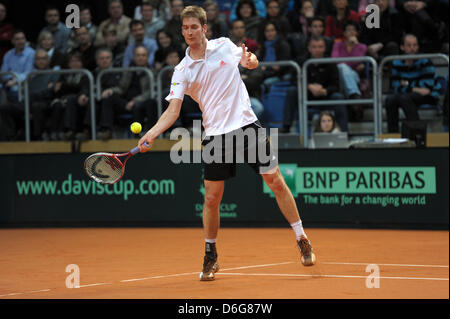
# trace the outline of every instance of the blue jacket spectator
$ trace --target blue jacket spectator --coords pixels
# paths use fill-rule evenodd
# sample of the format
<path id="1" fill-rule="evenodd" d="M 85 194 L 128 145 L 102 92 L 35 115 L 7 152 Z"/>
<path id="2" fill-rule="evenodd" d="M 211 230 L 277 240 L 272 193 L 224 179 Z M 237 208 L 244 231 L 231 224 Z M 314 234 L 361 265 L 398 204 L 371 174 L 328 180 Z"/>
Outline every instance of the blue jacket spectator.
<path id="1" fill-rule="evenodd" d="M 134 49 L 138 46 L 143 46 L 147 48 L 148 52 L 148 64 L 153 67 L 154 61 L 155 53 L 158 49 L 158 45 L 156 40 L 149 38 L 145 36 L 145 31 L 143 22 L 138 20 L 131 20 L 130 27 L 131 33 L 134 39 L 134 42 L 129 44 L 125 50 L 124 58 L 122 66 L 127 67 L 132 63 L 134 53 Z"/>
<path id="2" fill-rule="evenodd" d="M 262 18 L 265 18 L 267 13 L 266 10 L 266 4 L 264 0 L 253 0 L 253 1 L 255 5 L 258 16 Z M 230 23 L 237 19 L 238 17 L 236 11 L 240 0 L 236 0 L 233 5 L 230 12 L 229 21 Z"/>
<path id="3" fill-rule="evenodd" d="M 31 72 L 33 68 L 35 51 L 27 45 L 24 32 L 20 30 L 16 30 L 13 34 L 12 41 L 14 48 L 10 50 L 5 54 L 1 70 L 3 72 L 14 72 L 18 74 L 19 78 L 19 82 L 23 82 L 27 76 L 29 72 Z M 3 86 L 6 90 L 8 98 L 13 102 L 18 102 L 18 84 L 16 79 L 11 76 L 2 77 Z"/>

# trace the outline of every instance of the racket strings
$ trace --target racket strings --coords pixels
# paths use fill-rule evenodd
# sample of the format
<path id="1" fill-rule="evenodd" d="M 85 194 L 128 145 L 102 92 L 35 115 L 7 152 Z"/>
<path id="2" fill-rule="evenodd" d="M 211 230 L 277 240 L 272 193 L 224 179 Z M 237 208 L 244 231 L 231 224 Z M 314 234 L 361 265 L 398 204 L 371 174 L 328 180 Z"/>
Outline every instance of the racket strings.
<path id="1" fill-rule="evenodd" d="M 118 180 L 122 175 L 122 166 L 120 162 L 116 159 L 112 157 L 104 155 L 97 155 L 89 157 L 86 161 L 85 166 L 86 171 L 91 178 L 98 182 L 103 183 L 107 183 L 111 184 Z"/>

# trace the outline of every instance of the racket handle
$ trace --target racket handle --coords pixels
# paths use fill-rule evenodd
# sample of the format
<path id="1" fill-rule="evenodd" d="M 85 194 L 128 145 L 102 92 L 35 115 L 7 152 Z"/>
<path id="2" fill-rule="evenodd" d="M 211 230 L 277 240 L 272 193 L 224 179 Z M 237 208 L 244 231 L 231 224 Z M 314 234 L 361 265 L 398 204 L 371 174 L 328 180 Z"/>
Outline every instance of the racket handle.
<path id="1" fill-rule="evenodd" d="M 134 148 L 129 152 L 133 155 L 134 155 L 140 152 L 140 150 L 138 146 Z M 144 142 L 144 146 L 147 146 L 145 147 L 150 148 L 150 145 L 146 142 Z"/>

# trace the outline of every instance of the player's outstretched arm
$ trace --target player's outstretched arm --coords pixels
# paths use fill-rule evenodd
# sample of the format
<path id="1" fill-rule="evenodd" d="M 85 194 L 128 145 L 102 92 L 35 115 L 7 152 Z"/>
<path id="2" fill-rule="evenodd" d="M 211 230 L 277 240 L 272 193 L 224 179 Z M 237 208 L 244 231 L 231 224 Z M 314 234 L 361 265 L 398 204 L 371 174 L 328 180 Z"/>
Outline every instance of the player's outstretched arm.
<path id="1" fill-rule="evenodd" d="M 157 122 L 138 142 L 138 146 L 141 152 L 145 152 L 149 150 L 152 146 L 154 140 L 160 135 L 173 125 L 178 118 L 181 110 L 182 100 L 176 98 L 171 100 L 170 101 L 169 105 L 166 110 L 161 116 Z M 150 146 L 150 147 L 143 146 L 146 141 Z"/>
<path id="2" fill-rule="evenodd" d="M 254 69 L 257 68 L 259 63 L 257 58 L 253 53 L 249 52 L 245 45 L 246 44 L 241 44 L 242 50 L 243 50 L 242 57 L 240 63 L 243 67 L 250 69 Z"/>

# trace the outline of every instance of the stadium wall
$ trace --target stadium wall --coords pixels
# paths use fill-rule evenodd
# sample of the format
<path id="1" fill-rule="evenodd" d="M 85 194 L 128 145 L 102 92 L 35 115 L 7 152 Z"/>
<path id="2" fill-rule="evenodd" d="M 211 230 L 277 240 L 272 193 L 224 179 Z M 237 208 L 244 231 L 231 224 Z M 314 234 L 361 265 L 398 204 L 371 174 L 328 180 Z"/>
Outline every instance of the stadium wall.
<path id="1" fill-rule="evenodd" d="M 54 227 L 117 226 L 140 227 L 157 226 L 200 227 L 203 203 L 203 182 L 202 164 L 197 163 L 173 164 L 169 152 L 149 152 L 135 157 L 128 162 L 124 178 L 118 183 L 107 187 L 90 181 L 83 170 L 83 162 L 89 153 L 69 154 L 34 154 L 0 155 L 0 164 L 3 170 L 0 186 L 0 227 Z M 280 168 L 296 200 L 305 227 L 324 227 L 448 229 L 449 204 L 448 195 L 448 148 L 417 149 L 280 150 Z M 221 227 L 233 226 L 278 227 L 287 225 L 271 192 L 246 164 L 238 164 L 237 177 L 227 181 L 221 207 Z M 190 158 L 191 162 L 199 158 L 200 154 L 192 151 Z"/>

